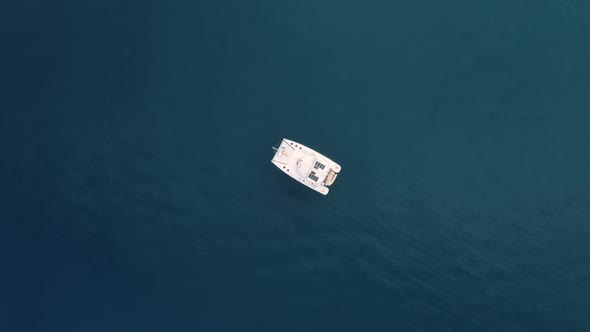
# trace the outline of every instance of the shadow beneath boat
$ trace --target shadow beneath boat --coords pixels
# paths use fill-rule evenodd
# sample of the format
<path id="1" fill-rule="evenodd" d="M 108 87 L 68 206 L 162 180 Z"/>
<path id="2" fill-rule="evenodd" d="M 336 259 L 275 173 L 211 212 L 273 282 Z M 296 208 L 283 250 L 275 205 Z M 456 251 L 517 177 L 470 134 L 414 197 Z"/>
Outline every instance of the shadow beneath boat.
<path id="1" fill-rule="evenodd" d="M 295 183 L 296 186 L 292 185 L 287 186 L 282 190 L 288 198 L 295 200 L 299 203 L 307 204 L 314 202 L 317 198 L 316 196 L 321 196 L 321 195 L 306 187 L 298 183 Z"/>
<path id="2" fill-rule="evenodd" d="M 291 202 L 295 201 L 297 203 L 306 205 L 316 201 L 321 194 L 317 193 L 303 185 L 279 172 L 277 172 L 268 178 L 271 183 L 272 192 L 273 191 L 271 195 L 276 199 L 280 201 Z"/>

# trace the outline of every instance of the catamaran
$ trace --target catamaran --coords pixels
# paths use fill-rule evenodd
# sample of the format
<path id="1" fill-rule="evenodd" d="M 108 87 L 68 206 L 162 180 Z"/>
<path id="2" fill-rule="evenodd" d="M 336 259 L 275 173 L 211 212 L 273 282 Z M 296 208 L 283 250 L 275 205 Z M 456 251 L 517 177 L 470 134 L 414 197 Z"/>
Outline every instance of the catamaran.
<path id="1" fill-rule="evenodd" d="M 271 162 L 286 174 L 302 184 L 324 195 L 328 194 L 329 190 L 328 186 L 332 185 L 341 169 L 341 166 L 325 156 L 306 146 L 288 139 L 283 139 L 278 147 L 273 147 L 275 154 Z"/>

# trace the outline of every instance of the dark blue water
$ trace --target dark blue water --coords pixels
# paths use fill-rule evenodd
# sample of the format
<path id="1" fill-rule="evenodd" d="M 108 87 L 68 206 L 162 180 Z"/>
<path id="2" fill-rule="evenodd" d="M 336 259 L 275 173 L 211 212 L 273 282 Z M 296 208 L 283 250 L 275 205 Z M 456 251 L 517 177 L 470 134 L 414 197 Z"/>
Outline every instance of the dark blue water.
<path id="1" fill-rule="evenodd" d="M 0 218 L 0 331 L 590 331 L 590 2 L 583 0 L 501 1 L 195 1 L 31 0 L 0 4 Z M 328 196 L 324 197 L 287 178 L 271 164 L 272 149 L 284 136 L 311 146 L 341 163 L 342 171 Z"/>

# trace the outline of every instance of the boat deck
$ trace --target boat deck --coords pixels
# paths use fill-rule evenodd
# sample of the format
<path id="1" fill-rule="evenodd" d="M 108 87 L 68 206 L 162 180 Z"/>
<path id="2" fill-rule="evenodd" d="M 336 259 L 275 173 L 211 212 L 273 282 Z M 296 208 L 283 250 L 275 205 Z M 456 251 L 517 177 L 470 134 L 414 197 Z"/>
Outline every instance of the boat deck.
<path id="1" fill-rule="evenodd" d="M 285 173 L 294 179 L 312 189 L 326 195 L 330 190 L 326 187 L 332 184 L 341 168 L 339 165 L 316 151 L 294 141 L 283 139 L 274 156 L 271 162 Z"/>

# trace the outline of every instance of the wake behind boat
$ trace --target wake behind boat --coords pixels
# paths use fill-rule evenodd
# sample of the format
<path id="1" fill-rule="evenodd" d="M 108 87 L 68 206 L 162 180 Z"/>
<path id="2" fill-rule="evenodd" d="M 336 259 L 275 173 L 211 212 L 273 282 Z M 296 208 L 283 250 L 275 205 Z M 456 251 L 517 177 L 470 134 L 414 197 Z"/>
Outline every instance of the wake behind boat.
<path id="1" fill-rule="evenodd" d="M 341 169 L 340 165 L 312 149 L 306 146 L 288 139 L 283 139 L 278 148 L 273 147 L 275 154 L 271 162 L 288 175 L 302 184 L 324 195 L 328 194 L 329 190 L 328 186 L 332 185 Z"/>

